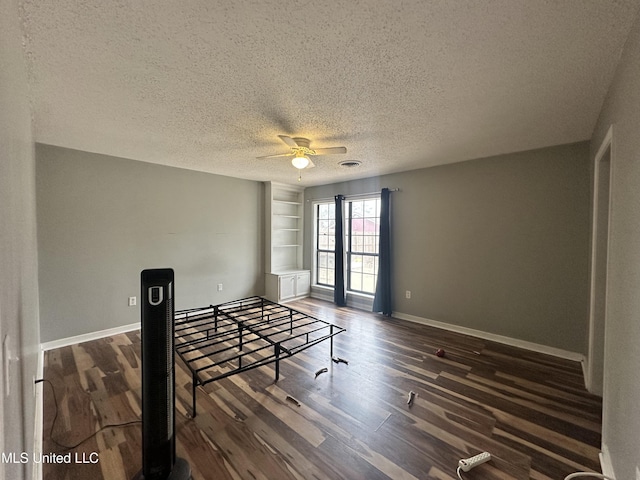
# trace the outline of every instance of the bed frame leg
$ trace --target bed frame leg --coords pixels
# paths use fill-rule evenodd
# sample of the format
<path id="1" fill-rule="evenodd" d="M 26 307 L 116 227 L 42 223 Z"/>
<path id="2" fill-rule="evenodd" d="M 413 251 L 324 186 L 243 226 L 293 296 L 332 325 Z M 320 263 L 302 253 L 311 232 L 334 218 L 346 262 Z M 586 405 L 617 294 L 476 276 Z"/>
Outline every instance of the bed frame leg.
<path id="1" fill-rule="evenodd" d="M 279 342 L 274 345 L 275 353 L 275 381 L 276 383 L 279 379 L 279 362 L 280 346 Z"/>
<path id="2" fill-rule="evenodd" d="M 330 355 L 332 359 L 333 357 L 333 341 L 334 327 L 332 323 L 330 326 L 330 336 L 331 334 L 330 341 Z"/>

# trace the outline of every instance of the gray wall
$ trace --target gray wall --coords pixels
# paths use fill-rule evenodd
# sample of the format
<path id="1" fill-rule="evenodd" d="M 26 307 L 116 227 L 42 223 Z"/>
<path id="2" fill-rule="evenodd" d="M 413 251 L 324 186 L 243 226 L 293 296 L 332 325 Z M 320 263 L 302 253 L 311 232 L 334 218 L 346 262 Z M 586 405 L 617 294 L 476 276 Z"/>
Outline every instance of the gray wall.
<path id="1" fill-rule="evenodd" d="M 0 396 L 0 452 L 32 452 L 34 433 L 34 416 L 33 377 L 36 373 L 39 341 L 34 169 L 35 162 L 25 64 L 22 53 L 21 35 L 17 0 L 0 2 L 0 286 L 0 343 L 8 336 L 12 350 L 20 360 L 11 364 L 11 394 L 6 398 L 4 388 L 4 365 L 0 365 L 2 384 Z M 0 464 L 0 478 L 13 479 L 30 478 L 33 464 Z"/>
<path id="2" fill-rule="evenodd" d="M 637 378 L 640 367 L 640 17 L 638 17 L 631 31 L 613 82 L 606 99 L 591 142 L 591 154 L 592 162 L 610 126 L 613 125 L 612 166 L 612 191 L 609 258 L 607 315 L 605 330 L 605 364 L 603 406 L 603 447 L 609 454 L 617 479 L 636 479 L 640 470 L 640 383 Z"/>
<path id="3" fill-rule="evenodd" d="M 128 296 L 140 296 L 140 271 L 147 268 L 172 267 L 176 274 L 176 309 L 190 308 L 263 293 L 263 185 L 259 183 L 39 144 L 36 148 L 37 167 L 36 172 L 41 328 L 41 337 L 44 342 L 139 322 L 141 307 L 127 307 Z M 217 283 L 223 283 L 223 292 L 217 292 Z"/>
<path id="4" fill-rule="evenodd" d="M 312 223 L 311 199 L 330 198 L 337 193 L 354 194 L 378 191 L 382 187 L 401 188 L 392 194 L 394 311 L 576 352 L 585 352 L 587 339 L 588 270 L 590 221 L 588 142 L 574 144 L 488 158 L 363 180 L 306 189 L 305 266 L 311 269 Z M 405 290 L 412 291 L 412 299 L 405 299 Z"/>

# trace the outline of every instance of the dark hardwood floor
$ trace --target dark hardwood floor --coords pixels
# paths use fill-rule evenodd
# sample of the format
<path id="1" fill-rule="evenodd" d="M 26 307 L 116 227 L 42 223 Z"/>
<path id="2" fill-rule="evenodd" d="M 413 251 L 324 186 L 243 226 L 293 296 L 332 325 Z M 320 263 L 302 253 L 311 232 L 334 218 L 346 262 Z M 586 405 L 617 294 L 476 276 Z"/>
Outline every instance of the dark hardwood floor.
<path id="1" fill-rule="evenodd" d="M 176 423 L 178 455 L 190 461 L 194 479 L 236 480 L 337 479 L 456 479 L 457 460 L 488 450 L 493 460 L 463 475 L 463 479 L 561 479 L 573 470 L 599 470 L 601 400 L 585 391 L 580 364 L 437 329 L 307 299 L 289 304 L 295 308 L 348 329 L 334 339 L 334 354 L 350 362 L 337 364 L 330 361 L 328 341 L 313 347 L 280 364 L 280 380 L 274 384 L 274 367 L 268 366 L 208 384 L 198 390 L 198 416 L 192 420 L 186 415 L 191 401 L 191 377 L 178 358 L 176 372 L 177 408 Z M 54 387 L 59 408 L 52 434 L 58 444 L 73 446 L 105 425 L 140 419 L 140 331 L 47 351 L 45 357 L 45 376 L 52 384 L 44 386 L 43 452 L 68 453 L 99 462 L 43 464 L 44 479 L 131 479 L 141 469 L 141 424 L 105 429 L 70 451 L 62 448 L 49 437 L 56 410 L 50 386 Z M 417 393 L 412 407 L 407 405 L 409 391 Z M 438 347 L 447 351 L 442 359 L 433 354 Z M 300 402 L 300 407 L 285 399 L 289 394 Z M 324 366 L 329 371 L 315 377 L 315 372 Z"/>

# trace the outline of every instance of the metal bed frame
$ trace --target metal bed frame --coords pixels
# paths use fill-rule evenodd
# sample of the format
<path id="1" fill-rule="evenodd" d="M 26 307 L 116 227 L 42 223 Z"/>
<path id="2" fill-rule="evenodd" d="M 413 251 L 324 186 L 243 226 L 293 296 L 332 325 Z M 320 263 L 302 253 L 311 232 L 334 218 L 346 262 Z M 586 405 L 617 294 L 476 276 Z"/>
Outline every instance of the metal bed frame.
<path id="1" fill-rule="evenodd" d="M 330 353 L 333 358 L 333 337 L 346 329 L 258 296 L 212 306 L 176 311 L 174 323 L 175 351 L 192 373 L 192 416 L 196 417 L 196 387 L 275 362 L 275 382 L 279 379 L 280 360 L 285 359 L 330 338 Z"/>

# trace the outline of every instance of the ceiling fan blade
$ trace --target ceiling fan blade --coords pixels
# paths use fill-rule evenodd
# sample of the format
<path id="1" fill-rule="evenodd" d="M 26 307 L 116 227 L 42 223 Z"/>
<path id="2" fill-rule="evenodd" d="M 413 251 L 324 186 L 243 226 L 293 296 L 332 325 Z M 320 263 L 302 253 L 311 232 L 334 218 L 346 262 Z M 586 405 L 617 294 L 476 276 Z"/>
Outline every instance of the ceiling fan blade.
<path id="1" fill-rule="evenodd" d="M 298 145 L 291 137 L 284 135 L 278 135 L 278 136 L 284 143 L 293 148 L 298 147 Z"/>
<path id="2" fill-rule="evenodd" d="M 318 155 L 345 154 L 347 151 L 346 147 L 331 147 L 327 148 L 314 148 L 315 154 Z"/>
<path id="3" fill-rule="evenodd" d="M 280 157 L 289 157 L 294 156 L 294 153 L 290 153 L 292 152 L 283 154 L 281 154 L 264 156 L 256 157 L 258 159 L 279 158 Z"/>

